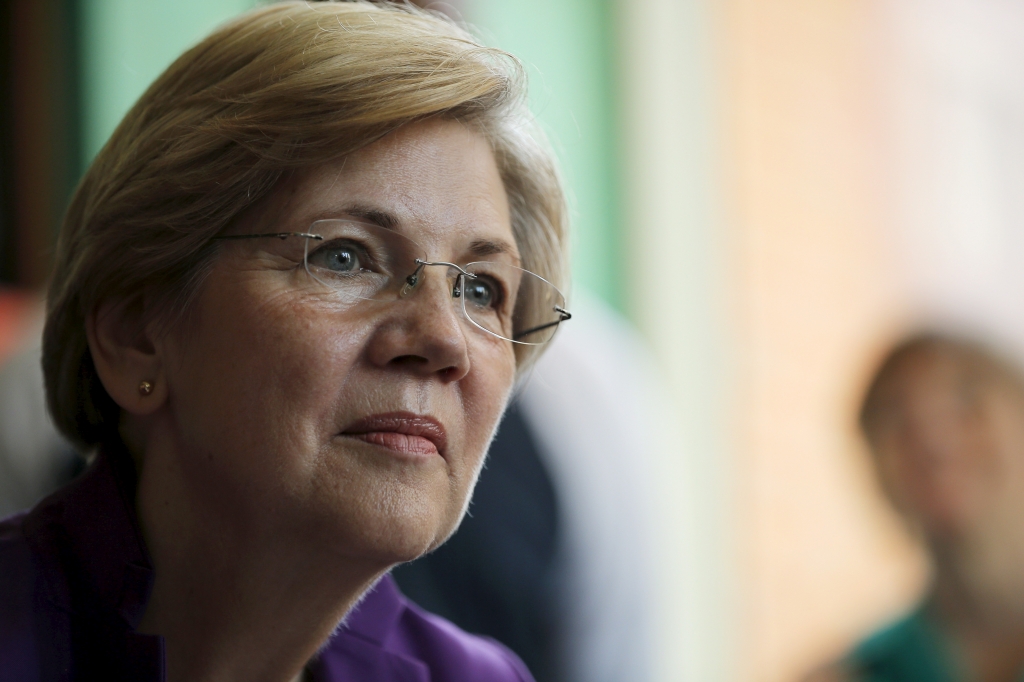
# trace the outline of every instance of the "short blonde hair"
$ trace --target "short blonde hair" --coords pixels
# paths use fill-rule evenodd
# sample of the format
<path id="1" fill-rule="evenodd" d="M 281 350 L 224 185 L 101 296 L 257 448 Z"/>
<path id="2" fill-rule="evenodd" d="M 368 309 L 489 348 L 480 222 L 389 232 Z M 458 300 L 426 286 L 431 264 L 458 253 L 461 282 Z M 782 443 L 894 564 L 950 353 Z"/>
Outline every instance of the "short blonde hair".
<path id="1" fill-rule="evenodd" d="M 566 282 L 567 211 L 555 164 L 525 105 L 525 77 L 521 66 L 511 55 L 480 45 L 470 34 L 444 17 L 410 6 L 357 2 L 282 2 L 241 15 L 183 54 L 155 81 L 125 117 L 87 171 L 73 197 L 59 235 L 43 343 L 43 363 L 49 407 L 58 429 L 84 450 L 116 435 L 120 410 L 100 383 L 86 342 L 85 319 L 103 300 L 130 300 L 145 291 L 160 315 L 185 313 L 218 249 L 214 238 L 243 210 L 266 197 L 286 172 L 339 159 L 408 123 L 434 116 L 451 117 L 472 126 L 489 138 L 510 202 L 513 232 L 525 267 L 563 288 Z M 517 366 L 521 371 L 536 355 L 534 347 L 516 346 Z"/>

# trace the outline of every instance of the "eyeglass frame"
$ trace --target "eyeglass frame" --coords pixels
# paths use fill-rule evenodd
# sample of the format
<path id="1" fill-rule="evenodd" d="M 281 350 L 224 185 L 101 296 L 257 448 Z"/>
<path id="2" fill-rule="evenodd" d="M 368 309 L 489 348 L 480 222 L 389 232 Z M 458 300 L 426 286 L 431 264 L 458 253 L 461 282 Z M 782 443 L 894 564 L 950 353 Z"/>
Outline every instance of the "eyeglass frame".
<path id="1" fill-rule="evenodd" d="M 400 296 L 406 296 L 418 283 L 418 275 L 423 268 L 429 266 L 442 266 L 455 269 L 459 274 L 459 280 L 452 294 L 453 298 L 459 298 L 466 277 L 476 278 L 476 276 L 454 263 L 442 261 L 426 261 L 420 258 L 415 258 L 416 269 L 407 277 Z M 553 310 L 559 314 L 558 320 L 537 326 L 518 333 L 514 338 L 508 339 L 484 327 L 471 318 L 468 319 L 474 326 L 491 335 L 501 339 L 524 345 L 543 345 L 549 343 L 552 337 L 539 344 L 532 344 L 515 340 L 520 337 L 558 325 L 571 319 L 573 315 L 565 308 L 555 305 Z M 212 240 L 237 240 L 267 238 L 277 238 L 284 240 L 290 237 L 300 237 L 320 241 L 324 241 L 324 235 L 302 232 L 281 232 L 279 233 L 260 233 L 237 235 L 218 235 Z M 546 282 L 546 280 L 535 273 L 524 269 L 523 271 Z M 305 260 L 308 256 L 308 247 L 304 259 L 304 266 L 308 272 L 308 264 Z M 564 295 L 552 284 L 549 283 L 564 299 Z"/>

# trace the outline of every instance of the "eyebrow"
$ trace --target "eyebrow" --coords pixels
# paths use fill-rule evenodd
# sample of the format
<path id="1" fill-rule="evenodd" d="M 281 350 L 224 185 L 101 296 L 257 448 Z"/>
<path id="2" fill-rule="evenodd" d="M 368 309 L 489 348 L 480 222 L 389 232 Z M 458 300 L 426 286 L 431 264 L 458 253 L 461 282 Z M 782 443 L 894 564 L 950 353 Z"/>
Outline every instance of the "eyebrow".
<path id="1" fill-rule="evenodd" d="M 511 255 L 517 265 L 519 262 L 519 257 L 516 249 L 509 243 L 502 240 L 483 239 L 474 241 L 470 244 L 468 252 L 475 257 L 484 257 L 492 255 Z"/>
<path id="2" fill-rule="evenodd" d="M 350 204 L 322 212 L 313 217 L 313 221 L 335 218 L 339 215 L 346 215 L 381 227 L 388 230 L 397 231 L 401 222 L 395 214 L 379 208 L 364 204 Z M 493 255 L 510 255 L 517 266 L 521 263 L 517 248 L 507 241 L 496 239 L 479 239 L 473 241 L 468 248 L 469 254 L 474 257 L 485 257 Z"/>
<path id="3" fill-rule="evenodd" d="M 389 230 L 396 230 L 401 222 L 396 215 L 385 210 L 362 204 L 351 204 L 324 213 L 316 219 L 335 218 L 339 214 L 344 214 Z"/>

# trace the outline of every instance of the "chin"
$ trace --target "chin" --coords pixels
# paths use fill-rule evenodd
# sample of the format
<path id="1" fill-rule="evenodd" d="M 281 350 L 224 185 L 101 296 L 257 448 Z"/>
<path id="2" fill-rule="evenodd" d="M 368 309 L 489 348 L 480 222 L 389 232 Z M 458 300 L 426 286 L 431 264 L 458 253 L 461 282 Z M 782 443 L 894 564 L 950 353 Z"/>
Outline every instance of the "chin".
<path id="1" fill-rule="evenodd" d="M 359 558 L 388 566 L 413 560 L 434 549 L 450 536 L 456 527 L 462 505 L 451 504 L 446 501 L 439 503 L 435 496 L 423 495 L 412 489 L 388 491 L 361 497 L 357 506 L 343 505 L 340 510 L 337 505 L 329 512 L 330 520 L 324 529 L 328 545 L 333 547 L 340 553 L 353 558 Z"/>
<path id="2" fill-rule="evenodd" d="M 340 465 L 321 470 L 311 491 L 312 495 L 299 504 L 310 512 L 306 519 L 318 519 L 315 541 L 322 547 L 330 547 L 341 556 L 364 559 L 378 564 L 382 567 L 413 560 L 442 544 L 456 529 L 468 504 L 475 477 L 453 476 L 447 467 L 412 465 L 381 457 L 374 450 L 366 453 L 356 450 L 331 461 Z"/>
<path id="3" fill-rule="evenodd" d="M 397 520 L 382 533 L 364 540 L 361 554 L 378 563 L 392 565 L 412 561 L 430 552 L 445 541 L 451 533 L 438 534 L 435 529 L 426 527 L 422 524 Z"/>

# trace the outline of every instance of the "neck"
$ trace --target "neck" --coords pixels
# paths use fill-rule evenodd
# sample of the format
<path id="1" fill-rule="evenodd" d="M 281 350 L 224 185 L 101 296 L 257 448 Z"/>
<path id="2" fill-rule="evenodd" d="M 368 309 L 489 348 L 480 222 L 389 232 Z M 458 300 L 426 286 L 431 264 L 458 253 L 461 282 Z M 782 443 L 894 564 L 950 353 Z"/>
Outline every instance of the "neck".
<path id="1" fill-rule="evenodd" d="M 275 526 L 269 514 L 245 523 L 224 511 L 231 503 L 215 507 L 192 493 L 177 459 L 158 447 L 148 447 L 140 475 L 136 502 L 140 523 L 156 570 L 153 592 L 139 630 L 165 637 L 169 681 L 253 680 L 283 682 L 300 678 L 303 668 L 365 591 L 385 572 L 388 567 L 357 562 L 348 557 L 329 555 L 322 545 Z"/>

